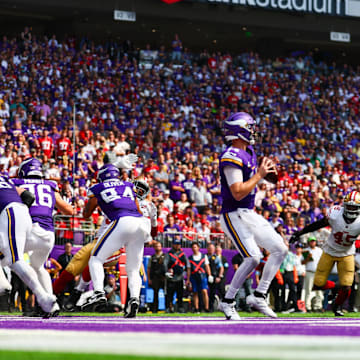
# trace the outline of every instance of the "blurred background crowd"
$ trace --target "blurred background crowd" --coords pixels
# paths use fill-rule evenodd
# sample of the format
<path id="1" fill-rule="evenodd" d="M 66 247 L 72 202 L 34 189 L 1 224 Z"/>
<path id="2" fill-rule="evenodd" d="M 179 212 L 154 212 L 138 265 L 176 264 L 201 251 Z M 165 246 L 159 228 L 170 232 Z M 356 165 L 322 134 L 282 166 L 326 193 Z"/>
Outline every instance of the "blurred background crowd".
<path id="1" fill-rule="evenodd" d="M 359 103 L 360 67 L 314 61 L 312 53 L 295 53 L 289 57 L 266 59 L 253 52 L 231 53 L 211 53 L 205 49 L 200 53 L 192 53 L 175 33 L 173 42 L 152 50 L 149 44 L 142 51 L 129 41 L 95 43 L 85 38 L 46 36 L 36 36 L 27 27 L 17 37 L 3 36 L 0 41 L 0 173 L 15 177 L 21 160 L 34 155 L 42 161 L 46 178 L 57 181 L 63 198 L 75 205 L 79 218 L 87 198 L 86 189 L 96 181 L 96 175 L 106 152 L 112 152 L 119 156 L 132 152 L 140 157 L 133 171 L 123 171 L 124 178 L 132 178 L 143 174 L 149 182 L 158 212 L 159 234 L 181 233 L 182 240 L 191 244 L 195 237 L 204 248 L 209 241 L 226 245 L 219 221 L 221 203 L 218 159 L 225 146 L 222 130 L 222 122 L 232 112 L 247 111 L 256 119 L 259 137 L 255 146 L 258 154 L 273 157 L 278 165 L 279 181 L 276 186 L 263 182 L 256 193 L 256 211 L 262 214 L 287 238 L 307 224 L 323 217 L 329 206 L 342 203 L 343 196 L 351 189 L 360 191 L 360 144 Z M 101 214 L 95 213 L 92 223 L 97 227 L 101 221 Z"/>

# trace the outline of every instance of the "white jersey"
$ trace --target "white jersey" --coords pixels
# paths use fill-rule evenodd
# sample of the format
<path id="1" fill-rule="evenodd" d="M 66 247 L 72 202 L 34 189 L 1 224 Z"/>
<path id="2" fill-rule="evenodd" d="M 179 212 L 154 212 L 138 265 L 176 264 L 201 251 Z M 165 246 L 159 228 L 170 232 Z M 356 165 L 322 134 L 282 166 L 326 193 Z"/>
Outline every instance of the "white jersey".
<path id="1" fill-rule="evenodd" d="M 349 224 L 345 222 L 343 215 L 344 208 L 340 206 L 332 206 L 328 211 L 327 217 L 332 230 L 330 235 L 326 241 L 323 247 L 324 252 L 332 256 L 337 257 L 343 257 L 355 254 L 355 241 L 360 234 L 360 216 L 353 222 Z"/>
<path id="2" fill-rule="evenodd" d="M 157 209 L 154 203 L 151 201 L 145 199 L 140 201 L 139 202 L 139 206 L 142 213 L 144 217 L 150 219 L 151 225 L 151 227 L 157 227 Z"/>

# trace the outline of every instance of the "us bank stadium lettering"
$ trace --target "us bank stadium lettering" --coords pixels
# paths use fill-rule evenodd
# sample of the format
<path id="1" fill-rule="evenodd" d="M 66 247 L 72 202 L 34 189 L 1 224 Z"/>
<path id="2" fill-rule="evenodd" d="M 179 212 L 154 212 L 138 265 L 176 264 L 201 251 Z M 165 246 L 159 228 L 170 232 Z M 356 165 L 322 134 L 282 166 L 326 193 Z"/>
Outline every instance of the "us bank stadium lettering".
<path id="1" fill-rule="evenodd" d="M 251 7 L 256 7 L 297 12 L 303 12 L 319 14 L 324 14 L 338 16 L 343 16 L 360 17 L 360 0 L 207 0 L 207 2 L 212 4 L 219 3 Z M 200 2 L 205 2 L 202 0 L 197 0 Z"/>

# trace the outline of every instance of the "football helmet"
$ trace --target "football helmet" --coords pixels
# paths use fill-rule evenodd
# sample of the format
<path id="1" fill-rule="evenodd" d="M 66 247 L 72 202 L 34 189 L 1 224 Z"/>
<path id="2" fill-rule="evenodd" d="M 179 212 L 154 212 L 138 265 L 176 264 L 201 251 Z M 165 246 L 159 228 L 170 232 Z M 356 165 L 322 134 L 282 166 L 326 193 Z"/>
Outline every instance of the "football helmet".
<path id="1" fill-rule="evenodd" d="M 32 157 L 25 160 L 21 163 L 19 167 L 18 174 L 19 178 L 31 178 L 33 177 L 38 178 L 42 178 L 43 176 L 42 164 L 41 163 L 37 158 Z"/>
<path id="2" fill-rule="evenodd" d="M 255 126 L 256 124 L 254 120 L 248 113 L 242 112 L 238 112 L 233 114 L 226 120 L 224 124 L 225 136 L 225 140 L 229 141 L 237 139 L 241 139 L 252 145 L 255 143 L 255 135 L 256 137 Z"/>
<path id="3" fill-rule="evenodd" d="M 344 199 L 344 216 L 349 219 L 356 219 L 360 214 L 360 192 L 354 191 L 352 191 L 346 195 Z"/>
<path id="4" fill-rule="evenodd" d="M 105 164 L 98 172 L 97 176 L 97 180 L 101 182 L 103 182 L 107 180 L 115 179 L 119 179 L 120 175 L 120 173 L 119 169 L 115 166 L 111 164 Z"/>
<path id="5" fill-rule="evenodd" d="M 139 200 L 143 200 L 146 198 L 150 191 L 150 188 L 148 184 L 145 180 L 139 179 L 138 180 L 134 180 L 133 183 L 135 187 L 135 189 L 136 195 Z"/>

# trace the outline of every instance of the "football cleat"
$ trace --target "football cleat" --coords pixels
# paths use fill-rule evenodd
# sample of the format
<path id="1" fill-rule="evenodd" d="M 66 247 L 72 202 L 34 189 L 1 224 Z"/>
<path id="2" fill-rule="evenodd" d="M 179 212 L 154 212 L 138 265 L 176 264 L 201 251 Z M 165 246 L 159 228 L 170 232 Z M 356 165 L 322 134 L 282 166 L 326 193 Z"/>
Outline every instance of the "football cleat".
<path id="1" fill-rule="evenodd" d="M 124 316 L 126 318 L 135 318 L 137 314 L 139 307 L 140 303 L 138 298 L 133 297 L 131 298 L 130 298 L 128 303 L 125 309 Z"/>
<path id="2" fill-rule="evenodd" d="M 335 303 L 334 302 L 333 309 L 333 310 L 335 317 L 341 317 L 345 316 L 345 315 L 341 309 L 341 307 L 340 307 Z"/>
<path id="3" fill-rule="evenodd" d="M 50 312 L 42 314 L 42 318 L 46 319 L 49 318 L 56 317 L 58 316 L 60 312 L 60 308 L 57 302 L 56 301 L 52 308 Z"/>
<path id="4" fill-rule="evenodd" d="M 241 320 L 241 318 L 235 308 L 236 303 L 235 301 L 231 303 L 221 302 L 219 303 L 218 310 L 222 311 L 224 314 L 227 320 L 232 320 L 234 321 Z"/>
<path id="5" fill-rule="evenodd" d="M 246 301 L 247 304 L 258 311 L 269 317 L 276 318 L 277 314 L 269 307 L 265 299 L 261 297 L 255 297 L 252 293 L 251 295 L 247 296 Z"/>
<path id="6" fill-rule="evenodd" d="M 95 291 L 93 295 L 87 299 L 85 303 L 81 306 L 81 310 L 84 311 L 96 311 L 96 310 L 106 306 L 107 302 L 107 300 L 104 292 L 102 291 Z"/>
<path id="7" fill-rule="evenodd" d="M 63 306 L 63 309 L 68 312 L 74 312 L 76 308 L 76 305 L 82 294 L 82 292 L 78 290 L 74 289 L 69 297 L 65 302 Z"/>

